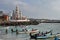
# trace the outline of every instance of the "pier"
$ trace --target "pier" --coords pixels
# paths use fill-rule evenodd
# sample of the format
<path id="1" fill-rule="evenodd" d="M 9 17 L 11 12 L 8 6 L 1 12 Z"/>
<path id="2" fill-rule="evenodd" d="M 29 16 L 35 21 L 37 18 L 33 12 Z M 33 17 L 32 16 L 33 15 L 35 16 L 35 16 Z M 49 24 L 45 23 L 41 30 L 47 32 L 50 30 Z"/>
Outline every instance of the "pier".
<path id="1" fill-rule="evenodd" d="M 7 22 L 2 22 L 1 21 L 0 26 L 14 26 L 25 25 L 38 25 L 39 23 L 35 21 L 5 21 Z"/>

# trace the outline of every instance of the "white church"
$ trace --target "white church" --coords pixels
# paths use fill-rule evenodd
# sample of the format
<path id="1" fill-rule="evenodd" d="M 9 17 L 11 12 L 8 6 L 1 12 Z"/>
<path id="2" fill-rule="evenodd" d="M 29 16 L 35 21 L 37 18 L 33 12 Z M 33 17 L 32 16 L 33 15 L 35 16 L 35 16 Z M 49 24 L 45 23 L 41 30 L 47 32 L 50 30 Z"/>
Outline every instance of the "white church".
<path id="1" fill-rule="evenodd" d="M 23 16 L 21 10 L 20 11 L 18 6 L 17 5 L 15 11 L 14 9 L 12 15 L 12 19 L 9 21 L 14 22 L 25 22 L 26 21 L 27 22 L 31 20 L 28 20 L 26 16 Z"/>

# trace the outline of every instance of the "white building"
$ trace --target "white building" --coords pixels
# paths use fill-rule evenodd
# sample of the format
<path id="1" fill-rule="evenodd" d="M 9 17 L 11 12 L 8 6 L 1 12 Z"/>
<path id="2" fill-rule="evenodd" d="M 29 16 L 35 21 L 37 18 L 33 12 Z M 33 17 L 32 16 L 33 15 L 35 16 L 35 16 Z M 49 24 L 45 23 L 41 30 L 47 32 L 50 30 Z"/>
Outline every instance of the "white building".
<path id="1" fill-rule="evenodd" d="M 20 11 L 18 6 L 17 5 L 15 10 L 13 10 L 12 18 L 13 19 L 9 21 L 30 21 L 26 19 L 28 18 L 26 16 L 22 16 L 22 12 Z"/>

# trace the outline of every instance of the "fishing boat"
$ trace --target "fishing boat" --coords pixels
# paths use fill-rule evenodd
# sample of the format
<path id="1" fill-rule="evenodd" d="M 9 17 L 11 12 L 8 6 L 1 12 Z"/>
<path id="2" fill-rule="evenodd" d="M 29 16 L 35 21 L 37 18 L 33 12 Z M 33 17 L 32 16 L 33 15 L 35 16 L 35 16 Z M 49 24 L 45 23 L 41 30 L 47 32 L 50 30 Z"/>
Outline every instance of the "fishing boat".
<path id="1" fill-rule="evenodd" d="M 60 40 L 60 37 L 59 39 L 56 35 L 54 40 Z"/>
<path id="2" fill-rule="evenodd" d="M 17 29 L 15 30 L 11 29 L 11 32 L 15 32 L 22 33 L 27 33 L 29 31 L 25 30 L 20 31 Z"/>
<path id="3" fill-rule="evenodd" d="M 37 39 L 43 39 L 54 38 L 56 36 L 54 35 L 48 35 L 46 36 L 37 36 Z"/>
<path id="4" fill-rule="evenodd" d="M 24 31 L 18 32 L 19 33 L 29 33 L 27 34 L 32 33 L 38 33 L 40 31 L 38 29 L 30 30 L 30 31 L 25 29 Z"/>
<path id="5" fill-rule="evenodd" d="M 18 34 L 27 34 L 29 32 L 25 32 L 21 31 L 23 32 L 18 32 Z"/>
<path id="6" fill-rule="evenodd" d="M 37 29 L 31 29 L 33 30 L 29 31 L 29 33 L 33 33 L 34 34 L 39 32 L 39 30 Z"/>
<path id="7" fill-rule="evenodd" d="M 43 39 L 54 38 L 56 36 L 54 35 L 49 31 L 50 32 L 44 33 L 40 33 L 34 34 L 30 33 L 30 38 L 33 39 Z"/>
<path id="8" fill-rule="evenodd" d="M 59 35 L 60 37 L 60 33 L 56 35 L 54 39 L 55 40 L 60 40 Z"/>
<path id="9" fill-rule="evenodd" d="M 25 29 L 21 29 L 23 30 L 21 31 L 11 29 L 12 32 L 17 32 L 18 31 L 19 34 L 25 33 L 23 34 L 28 33 L 29 34 L 30 33 L 35 34 L 33 33 L 38 33 L 40 31 L 37 29 L 29 30 Z"/>
<path id="10" fill-rule="evenodd" d="M 35 34 L 34 36 L 30 36 L 31 40 L 32 38 L 35 39 L 43 39 L 54 38 L 56 36 L 54 35 L 47 35 L 43 36 L 45 35 L 39 36 L 38 36 Z"/>

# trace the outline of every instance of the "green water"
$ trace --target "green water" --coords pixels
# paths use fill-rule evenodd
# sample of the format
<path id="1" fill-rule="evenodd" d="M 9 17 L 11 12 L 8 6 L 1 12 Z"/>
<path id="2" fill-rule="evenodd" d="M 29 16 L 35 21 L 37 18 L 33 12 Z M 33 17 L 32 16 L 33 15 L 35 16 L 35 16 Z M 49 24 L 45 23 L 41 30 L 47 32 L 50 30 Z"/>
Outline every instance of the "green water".
<path id="1" fill-rule="evenodd" d="M 11 33 L 11 28 L 15 29 L 13 30 L 19 29 L 17 30 L 21 31 L 21 27 L 19 26 L 9 26 L 8 33 L 8 34 L 5 33 L 5 29 L 7 28 L 0 26 L 0 40 L 36 40 L 34 39 L 30 39 L 29 35 L 27 34 L 20 34 L 16 35 L 16 33 Z M 53 30 L 53 34 L 60 33 L 60 23 L 42 23 L 38 25 L 28 25 L 27 29 L 30 30 L 33 28 L 35 29 L 39 29 L 41 32 L 50 31 L 48 30 Z M 40 40 L 54 40 L 54 38 L 49 38 L 51 39 L 37 39 Z"/>

